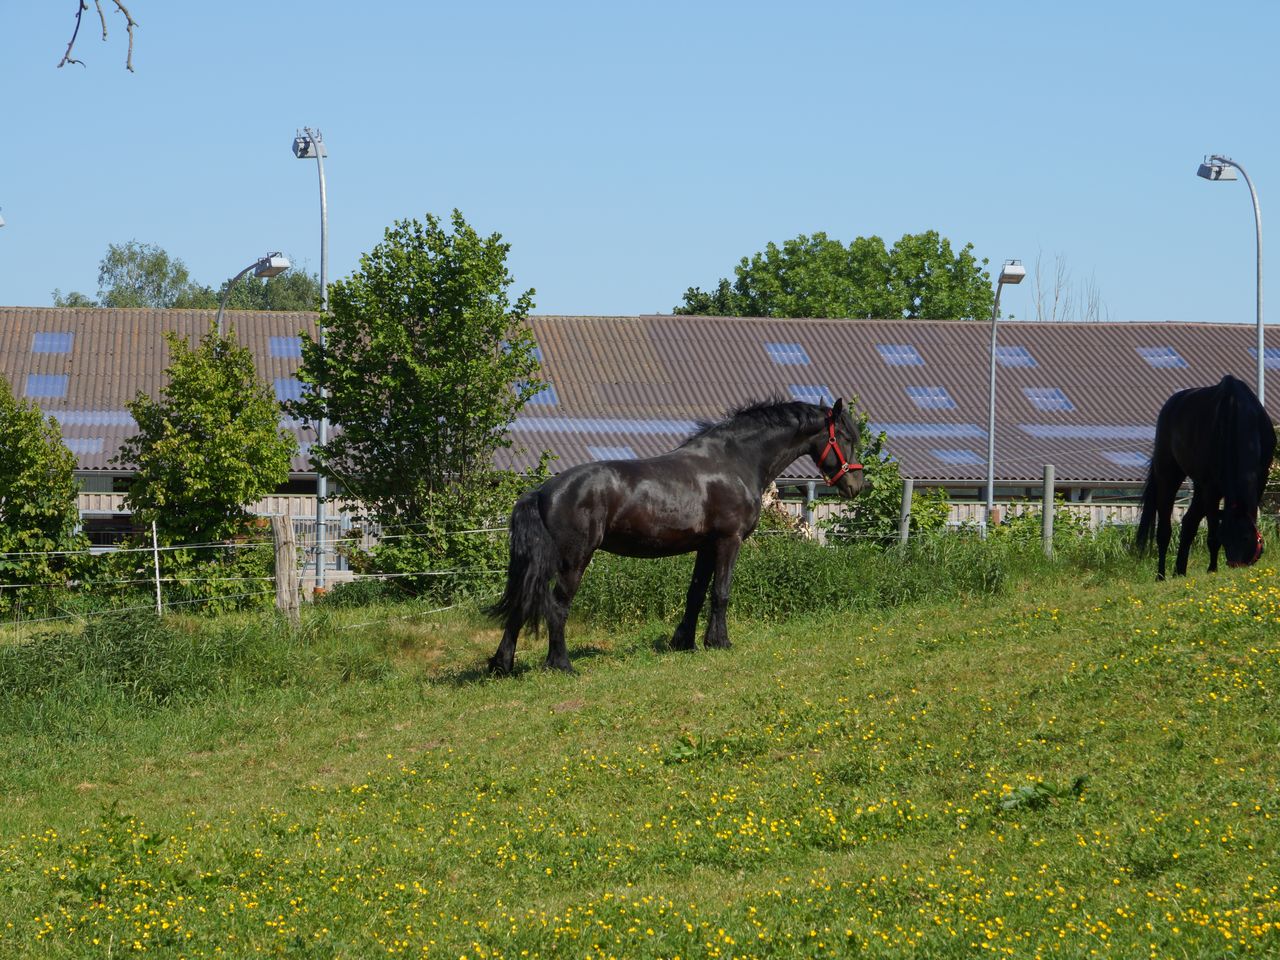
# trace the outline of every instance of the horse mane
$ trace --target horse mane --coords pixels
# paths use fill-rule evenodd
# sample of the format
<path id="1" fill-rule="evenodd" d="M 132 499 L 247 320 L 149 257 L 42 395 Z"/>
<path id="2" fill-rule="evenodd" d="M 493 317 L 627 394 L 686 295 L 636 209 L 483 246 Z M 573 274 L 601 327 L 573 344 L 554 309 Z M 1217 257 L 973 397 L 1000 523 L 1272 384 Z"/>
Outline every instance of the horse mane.
<path id="1" fill-rule="evenodd" d="M 682 446 L 701 438 L 722 427 L 751 425 L 763 427 L 794 426 L 822 408 L 810 403 L 786 399 L 779 396 L 774 396 L 766 399 L 750 401 L 729 410 L 720 421 L 697 420 L 695 430 L 683 441 Z"/>

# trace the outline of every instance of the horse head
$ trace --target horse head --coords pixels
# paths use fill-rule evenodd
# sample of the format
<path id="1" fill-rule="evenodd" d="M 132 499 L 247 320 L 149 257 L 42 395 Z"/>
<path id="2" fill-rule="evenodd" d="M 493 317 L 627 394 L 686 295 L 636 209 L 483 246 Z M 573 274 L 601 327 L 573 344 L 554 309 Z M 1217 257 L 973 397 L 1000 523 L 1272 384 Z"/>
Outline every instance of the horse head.
<path id="1" fill-rule="evenodd" d="M 867 486 L 862 465 L 852 458 L 857 452 L 859 437 L 858 429 L 845 408 L 842 399 L 837 399 L 830 410 L 825 411 L 825 422 L 821 432 L 816 435 L 811 445 L 810 453 L 821 474 L 829 485 L 834 487 L 842 497 L 853 498 Z"/>
<path id="2" fill-rule="evenodd" d="M 1263 538 L 1253 519 L 1255 510 L 1245 510 L 1241 504 L 1228 502 L 1221 523 L 1221 539 L 1229 567 L 1239 567 L 1251 565 L 1261 558 L 1264 548 Z"/>

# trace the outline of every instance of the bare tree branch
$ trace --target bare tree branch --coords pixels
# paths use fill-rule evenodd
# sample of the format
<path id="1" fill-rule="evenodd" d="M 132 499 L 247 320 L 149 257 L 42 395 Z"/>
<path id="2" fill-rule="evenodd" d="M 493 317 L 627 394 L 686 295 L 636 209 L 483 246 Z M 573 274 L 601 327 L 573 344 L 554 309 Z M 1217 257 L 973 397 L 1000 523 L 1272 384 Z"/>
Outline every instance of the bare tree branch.
<path id="1" fill-rule="evenodd" d="M 60 68 L 70 63 L 85 65 L 82 61 L 71 56 L 77 39 L 84 12 L 88 10 L 87 0 L 75 0 L 76 4 L 75 25 L 72 36 L 62 59 L 58 66 Z M 134 29 L 138 25 L 122 0 L 112 0 L 116 9 L 125 19 L 129 41 L 126 64 L 128 71 L 134 72 L 132 57 L 134 41 Z M 94 0 L 102 29 L 102 38 L 105 43 L 108 37 L 107 23 L 101 0 Z"/>

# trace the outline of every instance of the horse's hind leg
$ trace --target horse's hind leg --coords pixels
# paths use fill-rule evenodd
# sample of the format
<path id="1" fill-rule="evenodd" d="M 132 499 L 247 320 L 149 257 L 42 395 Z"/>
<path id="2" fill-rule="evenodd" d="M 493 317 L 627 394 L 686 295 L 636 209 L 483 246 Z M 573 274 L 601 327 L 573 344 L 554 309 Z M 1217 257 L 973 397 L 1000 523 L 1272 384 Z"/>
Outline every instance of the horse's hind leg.
<path id="1" fill-rule="evenodd" d="M 521 626 L 518 620 L 514 622 L 508 621 L 498 648 L 488 662 L 490 673 L 499 676 L 508 676 L 513 672 L 517 638 Z"/>
<path id="2" fill-rule="evenodd" d="M 568 657 L 565 639 L 565 627 L 573 597 L 576 593 L 590 556 L 580 564 L 569 567 L 562 565 L 553 592 L 552 607 L 548 615 L 548 651 L 545 667 L 571 673 L 575 672 Z"/>
<path id="3" fill-rule="evenodd" d="M 685 612 L 673 635 L 671 643 L 672 648 L 678 650 L 691 650 L 695 648 L 695 637 L 698 618 L 705 601 L 708 589 L 715 566 L 715 546 L 707 546 L 697 551 L 694 569 L 687 594 Z"/>
<path id="4" fill-rule="evenodd" d="M 719 538 L 715 546 L 715 570 L 711 590 L 711 605 L 704 642 L 706 647 L 727 648 L 731 646 L 727 632 L 726 613 L 734 566 L 742 541 L 739 536 Z"/>
<path id="5" fill-rule="evenodd" d="M 1197 484 L 1194 490 L 1192 500 L 1181 522 L 1180 536 L 1174 572 L 1176 576 L 1186 576 L 1189 553 L 1200 523 L 1205 514 L 1205 496 L 1201 487 Z"/>

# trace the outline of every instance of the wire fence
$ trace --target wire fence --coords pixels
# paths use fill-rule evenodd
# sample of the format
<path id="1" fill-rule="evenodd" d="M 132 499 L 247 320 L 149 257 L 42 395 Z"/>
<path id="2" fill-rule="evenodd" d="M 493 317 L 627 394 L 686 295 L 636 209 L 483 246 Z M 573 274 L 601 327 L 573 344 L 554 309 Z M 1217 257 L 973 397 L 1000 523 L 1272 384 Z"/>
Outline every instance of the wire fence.
<path id="1" fill-rule="evenodd" d="M 9 609 L 0 626 L 18 630 L 55 623 L 84 623 L 93 618 L 142 611 L 222 609 L 265 604 L 266 598 L 277 595 L 279 578 L 274 567 L 263 573 L 216 573 L 217 558 L 241 556 L 248 550 L 268 551 L 277 541 L 265 536 L 224 542 L 126 546 L 110 549 L 0 552 L 0 563 L 34 558 L 76 562 L 80 567 L 74 579 L 0 583 L 0 603 Z M 436 525 L 424 523 L 399 524 L 393 531 L 343 521 L 342 534 L 325 540 L 325 568 L 338 574 L 330 583 L 457 579 L 491 583 L 495 596 L 506 568 L 499 566 L 459 566 L 378 572 L 353 570 L 343 566 L 343 558 L 378 544 L 417 539 Z M 823 542 L 825 528 L 857 507 L 840 501 L 806 502 L 778 500 L 775 506 L 790 519 L 790 529 L 758 529 L 758 536 L 806 534 Z M 1054 508 L 1085 519 L 1091 529 L 1136 524 L 1141 510 L 1138 504 L 1099 500 L 1089 503 L 1057 503 Z M 315 591 L 319 550 L 314 537 L 314 522 L 292 520 L 297 533 L 295 559 L 303 586 Z M 947 525 L 954 530 L 980 525 L 985 504 L 969 501 L 949 503 Z M 861 539 L 885 542 L 884 522 L 864 528 L 844 519 L 838 539 L 842 542 Z M 448 601 L 420 611 L 346 627 L 353 629 L 397 619 L 409 619 L 453 609 L 461 604 Z M 480 526 L 449 532 L 449 536 L 497 537 L 507 534 L 507 526 Z M 1008 516 L 1042 509 L 1038 499 L 1001 503 Z M 191 572 L 164 570 L 176 555 L 200 557 Z M 110 576 L 94 566 L 120 566 L 131 557 L 136 559 L 130 576 Z M 1263 514 L 1273 522 L 1280 522 L 1280 514 Z M 82 609 L 67 609 L 87 597 Z M 145 590 L 151 592 L 146 603 L 140 602 Z M 263 584 L 264 590 L 249 589 L 252 584 Z M 479 592 L 474 584 L 468 591 L 473 597 Z"/>

